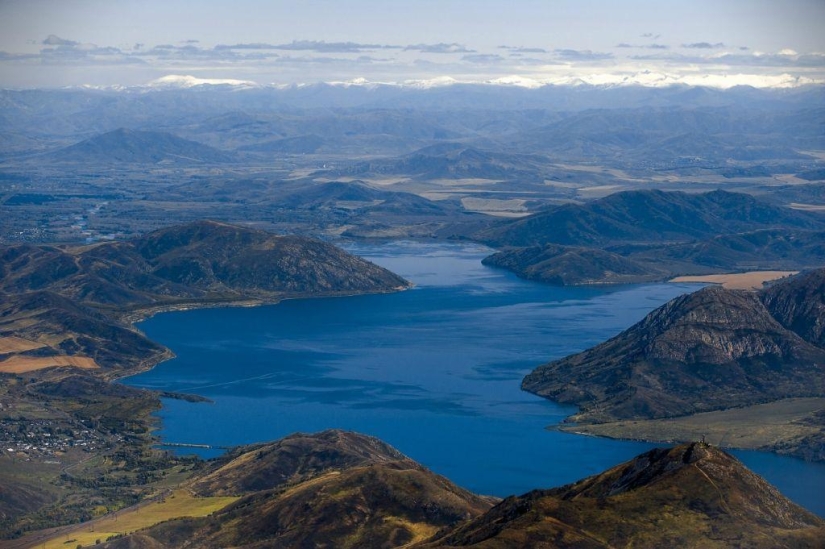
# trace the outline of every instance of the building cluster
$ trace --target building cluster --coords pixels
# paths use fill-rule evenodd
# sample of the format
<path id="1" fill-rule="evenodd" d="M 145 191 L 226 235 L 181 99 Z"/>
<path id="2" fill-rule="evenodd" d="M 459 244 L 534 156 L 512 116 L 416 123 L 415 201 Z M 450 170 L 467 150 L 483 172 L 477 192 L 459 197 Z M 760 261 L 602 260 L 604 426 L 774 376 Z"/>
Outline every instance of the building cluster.
<path id="1" fill-rule="evenodd" d="M 113 441 L 103 437 L 100 433 L 92 429 L 70 427 L 52 420 L 17 421 L 11 420 L 2 420 L 0 424 L 0 453 L 13 458 L 27 460 L 57 458 L 73 449 L 88 452 L 93 452 L 104 447 L 110 447 Z"/>

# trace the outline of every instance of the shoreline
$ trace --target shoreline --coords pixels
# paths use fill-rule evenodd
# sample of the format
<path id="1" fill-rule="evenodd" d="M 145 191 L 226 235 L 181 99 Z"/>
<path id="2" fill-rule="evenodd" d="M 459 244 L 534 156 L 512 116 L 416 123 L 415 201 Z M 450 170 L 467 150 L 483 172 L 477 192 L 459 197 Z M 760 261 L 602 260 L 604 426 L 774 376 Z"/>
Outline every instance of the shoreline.
<path id="1" fill-rule="evenodd" d="M 823 432 L 813 423 L 806 422 L 825 410 L 825 397 L 794 397 L 754 405 L 669 418 L 616 420 L 611 422 L 578 424 L 564 420 L 557 424 L 546 426 L 547 430 L 585 436 L 659 444 L 673 444 L 703 440 L 720 448 L 764 452 L 814 463 L 825 463 L 825 456 L 804 446 L 804 438 Z"/>

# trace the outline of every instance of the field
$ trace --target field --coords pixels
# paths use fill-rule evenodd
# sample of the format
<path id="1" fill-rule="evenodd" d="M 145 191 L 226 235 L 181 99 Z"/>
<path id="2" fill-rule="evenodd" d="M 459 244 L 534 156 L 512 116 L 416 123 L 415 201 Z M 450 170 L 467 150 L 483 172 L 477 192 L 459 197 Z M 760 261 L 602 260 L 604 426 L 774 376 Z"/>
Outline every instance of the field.
<path id="1" fill-rule="evenodd" d="M 693 276 L 682 276 L 672 279 L 671 282 L 702 282 L 706 283 L 719 284 L 728 289 L 757 290 L 762 288 L 764 283 L 786 277 L 797 273 L 799 271 L 754 271 L 744 273 L 724 274 Z"/>
<path id="2" fill-rule="evenodd" d="M 86 547 L 95 545 L 99 541 L 104 541 L 110 537 L 143 529 L 174 518 L 206 516 L 225 507 L 238 499 L 237 497 L 195 497 L 185 490 L 177 490 L 165 498 L 131 507 L 71 529 L 61 529 L 55 537 L 38 543 L 37 547 L 43 547 L 47 549 Z"/>
<path id="3" fill-rule="evenodd" d="M 562 431 L 615 438 L 667 442 L 698 441 L 704 436 L 706 441 L 717 446 L 745 449 L 763 449 L 782 444 L 786 441 L 818 433 L 821 429 L 817 425 L 807 424 L 806 419 L 825 408 L 825 398 L 793 398 L 760 405 L 698 414 L 676 418 L 656 420 L 621 421 L 601 424 L 566 426 L 561 427 Z"/>
<path id="4" fill-rule="evenodd" d="M 71 366 L 83 369 L 98 369 L 99 365 L 91 358 L 87 357 L 69 356 L 39 357 L 30 357 L 17 355 L 0 362 L 0 372 L 4 373 L 17 374 L 29 372 L 56 366 Z"/>
<path id="5" fill-rule="evenodd" d="M 45 346 L 44 344 L 13 336 L 7 337 L 0 337 L 0 354 L 19 353 L 40 348 Z"/>

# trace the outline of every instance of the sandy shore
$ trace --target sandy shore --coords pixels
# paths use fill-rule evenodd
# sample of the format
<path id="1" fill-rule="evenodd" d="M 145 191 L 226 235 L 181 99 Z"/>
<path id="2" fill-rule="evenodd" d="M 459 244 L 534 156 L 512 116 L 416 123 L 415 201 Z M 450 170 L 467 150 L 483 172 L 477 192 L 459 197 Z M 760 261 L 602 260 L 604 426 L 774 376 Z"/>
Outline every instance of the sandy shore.
<path id="1" fill-rule="evenodd" d="M 695 282 L 719 284 L 728 289 L 758 290 L 762 288 L 764 283 L 799 273 L 796 271 L 751 271 L 753 272 L 726 274 L 705 275 L 697 276 L 682 276 L 671 279 L 670 282 Z"/>

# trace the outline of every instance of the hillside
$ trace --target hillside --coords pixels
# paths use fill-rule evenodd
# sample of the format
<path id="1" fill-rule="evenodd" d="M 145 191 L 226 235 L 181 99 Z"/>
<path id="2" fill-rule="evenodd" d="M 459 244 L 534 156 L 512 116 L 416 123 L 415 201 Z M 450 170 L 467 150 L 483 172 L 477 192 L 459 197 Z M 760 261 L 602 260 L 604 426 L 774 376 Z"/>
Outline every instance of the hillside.
<path id="1" fill-rule="evenodd" d="M 739 233 L 771 228 L 818 229 L 825 227 L 825 222 L 809 214 L 762 202 L 748 195 L 718 190 L 701 194 L 692 194 L 654 190 L 617 192 L 604 198 L 581 204 L 566 204 L 522 218 L 505 222 L 479 232 L 473 237 L 492 246 L 532 246 L 550 243 L 573 246 L 601 247 L 618 244 L 686 241 L 711 238 L 721 234 Z"/>
<path id="2" fill-rule="evenodd" d="M 537 490 L 521 496 L 508 498 L 483 515 L 439 536 L 424 547 L 520 548 L 524 547 L 595 548 L 620 547 L 763 547 L 820 547 L 825 528 L 825 521 L 798 507 L 727 453 L 699 442 L 668 449 L 655 449 L 602 473 L 563 487 L 547 490 Z"/>
<path id="3" fill-rule="evenodd" d="M 580 413 L 574 418 L 584 422 L 601 422 L 619 419 L 644 419 L 680 416 L 701 412 L 756 404 L 790 397 L 825 396 L 825 378 L 822 374 L 825 350 L 810 343 L 778 322 L 763 304 L 758 294 L 710 287 L 673 300 L 652 312 L 641 321 L 610 340 L 588 350 L 537 368 L 521 383 L 524 389 L 559 402 L 579 405 Z M 821 274 L 777 284 L 770 290 L 772 295 L 791 295 L 800 300 Z"/>
<path id="4" fill-rule="evenodd" d="M 232 154 L 196 142 L 181 138 L 167 132 L 133 130 L 121 128 L 85 140 L 54 152 L 38 157 L 38 163 L 44 160 L 56 162 L 99 164 L 155 164 L 163 162 L 168 163 L 208 163 L 231 162 L 235 160 Z"/>
<path id="5" fill-rule="evenodd" d="M 182 539 L 191 547 L 253 546 L 257 547 L 396 547 L 424 539 L 442 528 L 481 514 L 492 506 L 488 500 L 467 492 L 409 459 L 379 440 L 359 434 L 336 431 L 327 431 L 312 435 L 293 435 L 275 443 L 239 449 L 193 485 L 200 495 L 227 494 L 243 495 L 240 500 L 206 518 L 175 520 L 160 524 L 132 536 L 111 542 L 107 547 L 177 547 Z"/>
<path id="6" fill-rule="evenodd" d="M 488 151 L 457 143 L 447 142 L 429 146 L 400 157 L 361 162 L 346 168 L 329 172 L 334 175 L 377 176 L 395 175 L 424 180 L 441 179 L 465 179 L 506 180 L 523 179 L 541 181 L 541 174 L 546 168 L 544 159 L 526 155 Z"/>
<path id="7" fill-rule="evenodd" d="M 151 341 L 130 326 L 50 291 L 35 291 L 26 293 L 2 295 L 0 302 L 0 372 L 15 373 L 39 368 L 43 365 L 59 365 L 69 357 L 83 357 L 87 362 L 76 363 L 89 368 L 141 368 L 171 356 L 171 352 L 164 347 Z M 3 345 L 4 338 L 13 338 L 19 344 L 15 346 Z"/>
<path id="8" fill-rule="evenodd" d="M 329 244 L 309 238 L 293 236 L 278 236 L 262 231 L 217 222 L 203 221 L 161 229 L 132 241 L 106 243 L 82 247 L 66 247 L 23 245 L 0 248 L 0 292 L 19 293 L 36 290 L 49 290 L 82 303 L 104 309 L 126 310 L 203 301 L 223 302 L 256 299 L 270 300 L 305 295 L 332 295 L 389 291 L 406 287 L 407 282 L 382 268 L 346 253 Z"/>
<path id="9" fill-rule="evenodd" d="M 825 248 L 821 244 L 825 238 L 825 231 L 817 231 L 786 229 L 763 229 L 750 232 L 721 235 L 706 239 L 675 243 L 636 243 L 612 245 L 606 249 L 551 244 L 505 249 L 484 259 L 485 264 L 505 268 L 524 278 L 559 285 L 628 283 L 635 283 L 669 279 L 679 275 L 742 272 L 757 270 L 796 270 L 816 268 L 825 265 Z"/>
<path id="10" fill-rule="evenodd" d="M 646 247 L 618 246 L 610 249 L 642 263 L 655 263 L 675 273 L 693 272 L 765 270 L 776 269 L 809 269 L 825 265 L 825 248 L 821 244 L 825 238 L 825 231 L 815 231 L 784 229 L 764 229 L 750 232 L 720 235 L 708 239 L 684 243 Z"/>
<path id="11" fill-rule="evenodd" d="M 390 212 L 402 216 L 444 216 L 455 213 L 455 209 L 411 193 L 386 191 L 373 188 L 359 182 L 334 182 L 304 185 L 281 198 L 280 204 L 284 207 L 317 211 L 327 209 L 349 210 L 355 213 L 365 214 Z"/>
<path id="12" fill-rule="evenodd" d="M 499 252 L 483 259 L 483 264 L 507 269 L 528 280 L 535 280 L 557 285 L 603 284 L 620 283 L 635 283 L 662 279 L 665 273 L 652 266 L 648 266 L 607 251 L 597 249 L 546 244 L 548 245 L 511 249 Z"/>

